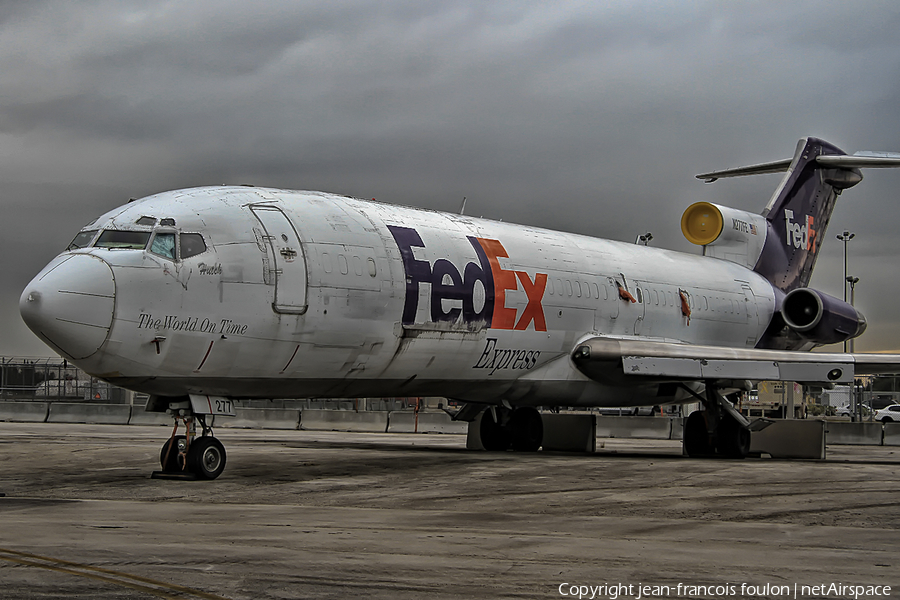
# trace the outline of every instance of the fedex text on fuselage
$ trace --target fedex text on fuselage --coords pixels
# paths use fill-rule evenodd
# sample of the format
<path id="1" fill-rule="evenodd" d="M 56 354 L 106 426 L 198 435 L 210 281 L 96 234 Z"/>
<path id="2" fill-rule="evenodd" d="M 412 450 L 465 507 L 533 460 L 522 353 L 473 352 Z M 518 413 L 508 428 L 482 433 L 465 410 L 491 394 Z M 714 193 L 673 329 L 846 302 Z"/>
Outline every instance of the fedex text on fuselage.
<path id="1" fill-rule="evenodd" d="M 504 269 L 500 264 L 499 258 L 510 258 L 500 240 L 465 236 L 477 258 L 477 262 L 470 261 L 461 269 L 448 259 L 440 258 L 432 262 L 414 257 L 414 248 L 425 248 L 426 244 L 417 230 L 408 227 L 388 226 L 399 248 L 406 277 L 406 291 L 402 319 L 405 326 L 414 325 L 419 307 L 420 290 L 424 284 L 430 286 L 430 307 L 426 310 L 432 323 L 461 323 L 473 329 L 489 328 L 511 330 L 525 330 L 532 324 L 535 331 L 547 331 L 547 327 L 542 302 L 548 278 L 546 273 L 535 273 L 533 278 L 526 271 Z M 520 315 L 516 308 L 506 307 L 506 291 L 523 290 L 528 302 Z M 484 302 L 479 302 L 481 294 L 476 292 L 479 282 L 483 290 Z"/>

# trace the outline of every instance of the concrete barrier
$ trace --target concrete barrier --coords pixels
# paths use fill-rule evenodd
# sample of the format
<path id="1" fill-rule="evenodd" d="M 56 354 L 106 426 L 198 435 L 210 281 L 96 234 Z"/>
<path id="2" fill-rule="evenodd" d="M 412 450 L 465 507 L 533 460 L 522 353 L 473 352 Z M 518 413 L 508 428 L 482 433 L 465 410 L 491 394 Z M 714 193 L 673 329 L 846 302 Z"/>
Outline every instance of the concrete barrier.
<path id="1" fill-rule="evenodd" d="M 388 412 L 363 412 L 307 409 L 301 411 L 300 420 L 300 430 L 313 430 L 386 433 L 388 426 Z"/>
<path id="2" fill-rule="evenodd" d="M 900 423 L 885 423 L 883 426 L 883 445 L 888 446 L 900 446 Z"/>
<path id="3" fill-rule="evenodd" d="M 45 422 L 47 418 L 49 409 L 49 402 L 32 402 L 4 402 L 0 403 L 0 421 L 19 422 Z"/>
<path id="4" fill-rule="evenodd" d="M 543 442 L 542 446 L 545 451 L 583 452 L 592 453 L 596 451 L 596 430 L 597 416 L 593 414 L 564 414 L 542 413 L 543 427 Z"/>
<path id="5" fill-rule="evenodd" d="M 667 440 L 671 438 L 672 428 L 671 419 L 663 417 L 615 416 L 597 416 L 597 437 L 608 438 L 655 439 L 663 439 Z"/>
<path id="6" fill-rule="evenodd" d="M 751 432 L 750 454 L 766 453 L 775 458 L 798 458 L 825 459 L 825 437 L 826 423 L 821 420 L 800 420 L 788 419 L 786 420 L 773 420 L 771 424 L 762 430 Z"/>
<path id="7" fill-rule="evenodd" d="M 448 413 L 422 412 L 418 413 L 418 422 L 416 427 L 416 416 L 414 411 L 390 411 L 387 432 L 392 433 L 443 433 L 466 434 L 468 430 L 468 422 L 462 421 L 453 421 Z"/>
<path id="8" fill-rule="evenodd" d="M 297 409 L 241 408 L 243 407 L 235 407 L 235 417 L 219 416 L 218 427 L 227 428 L 295 430 L 299 429 L 301 418 L 301 411 Z"/>
<path id="9" fill-rule="evenodd" d="M 881 423 L 875 422 L 842 422 L 828 421 L 826 427 L 826 444 L 862 445 L 882 445 L 883 437 L 883 428 Z"/>
<path id="10" fill-rule="evenodd" d="M 51 402 L 47 422 L 51 423 L 71 423 L 127 425 L 131 414 L 131 405 L 123 405 L 84 403 L 67 403 Z"/>
<path id="11" fill-rule="evenodd" d="M 145 426 L 163 426 L 174 427 L 174 417 L 164 412 L 147 412 L 143 406 L 132 406 L 128 425 Z"/>

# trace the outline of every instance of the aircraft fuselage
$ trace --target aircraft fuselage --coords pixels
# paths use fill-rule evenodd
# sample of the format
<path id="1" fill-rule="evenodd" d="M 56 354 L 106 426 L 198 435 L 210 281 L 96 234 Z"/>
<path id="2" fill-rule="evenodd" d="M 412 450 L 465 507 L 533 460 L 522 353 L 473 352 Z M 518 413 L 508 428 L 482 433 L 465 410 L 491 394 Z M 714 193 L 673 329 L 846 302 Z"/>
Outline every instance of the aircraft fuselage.
<path id="1" fill-rule="evenodd" d="M 590 380 L 573 367 L 569 354 L 580 340 L 597 335 L 752 348 L 763 335 L 776 309 L 773 285 L 751 270 L 729 261 L 536 228 L 319 193 L 243 187 L 213 187 L 162 193 L 117 208 L 83 229 L 85 243 L 56 257 L 31 283 L 22 297 L 22 314 L 39 336 L 89 373 L 126 387 L 167 397 L 193 393 L 262 398 L 436 395 L 491 404 L 503 399 L 522 405 L 653 405 L 656 385 L 622 386 L 613 373 L 608 383 Z M 68 303 L 53 319 L 41 320 L 41 312 L 63 295 Z M 124 235 L 101 244 L 97 236 L 109 230 L 141 233 Z"/>

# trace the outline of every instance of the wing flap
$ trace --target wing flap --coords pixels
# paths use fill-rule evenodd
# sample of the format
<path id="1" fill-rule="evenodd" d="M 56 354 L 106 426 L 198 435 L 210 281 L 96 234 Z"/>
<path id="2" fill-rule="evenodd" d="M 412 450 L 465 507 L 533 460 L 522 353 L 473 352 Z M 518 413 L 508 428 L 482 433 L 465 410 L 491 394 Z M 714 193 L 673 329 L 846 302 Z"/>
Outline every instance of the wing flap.
<path id="1" fill-rule="evenodd" d="M 782 361 L 725 359 L 727 360 L 668 358 L 627 356 L 623 359 L 623 369 L 626 374 L 670 378 L 698 380 L 725 379 L 760 381 L 777 381 L 824 382 L 845 383 L 852 382 L 854 374 L 853 364 L 849 362 L 842 363 L 824 362 L 801 363 Z"/>
<path id="2" fill-rule="evenodd" d="M 573 362 L 582 373 L 595 380 L 606 381 L 613 379 L 645 377 L 659 379 L 683 381 L 729 380 L 818 382 L 827 383 L 851 383 L 856 375 L 900 372 L 900 354 L 852 354 L 799 352 L 697 345 L 629 339 L 616 339 L 596 337 L 585 340 L 577 345 L 572 355 Z"/>
<path id="3" fill-rule="evenodd" d="M 765 361 L 697 359 L 628 356 L 623 358 L 623 369 L 626 374 L 703 380 L 716 379 L 779 380 L 780 370 L 777 363 Z"/>

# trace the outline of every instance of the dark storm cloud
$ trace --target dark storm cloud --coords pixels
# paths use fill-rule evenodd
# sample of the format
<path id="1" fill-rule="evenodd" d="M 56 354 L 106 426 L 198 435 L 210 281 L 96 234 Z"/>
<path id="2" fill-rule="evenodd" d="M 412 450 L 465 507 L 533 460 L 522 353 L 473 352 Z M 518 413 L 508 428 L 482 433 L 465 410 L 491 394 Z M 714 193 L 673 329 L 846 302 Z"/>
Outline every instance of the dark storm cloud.
<path id="1" fill-rule="evenodd" d="M 19 321 L 14 301 L 24 285 L 88 220 L 132 197 L 194 184 L 245 183 L 330 191 L 452 211 L 468 196 L 468 213 L 625 240 L 650 229 L 660 245 L 691 251 L 677 228 L 682 210 L 694 200 L 711 200 L 758 212 L 778 182 L 776 175 L 704 186 L 692 179 L 695 172 L 789 157 L 799 137 L 817 134 L 847 149 L 900 150 L 896 111 L 900 88 L 900 8 L 889 2 L 698 3 L 394 2 L 263 3 L 211 2 L 46 2 L 0 3 L 0 199 L 14 231 L 3 238 L 5 288 L 0 299 L 0 313 L 9 330 L 0 352 L 47 353 Z M 900 212 L 893 197 L 900 173 L 870 172 L 863 184 L 842 197 L 831 228 L 854 228 L 854 264 L 865 271 L 857 294 L 871 321 L 883 324 L 872 347 L 893 347 L 900 321 L 888 302 L 898 267 L 875 264 L 897 240 L 892 224 Z M 841 247 L 830 233 L 813 282 L 840 297 Z"/>

